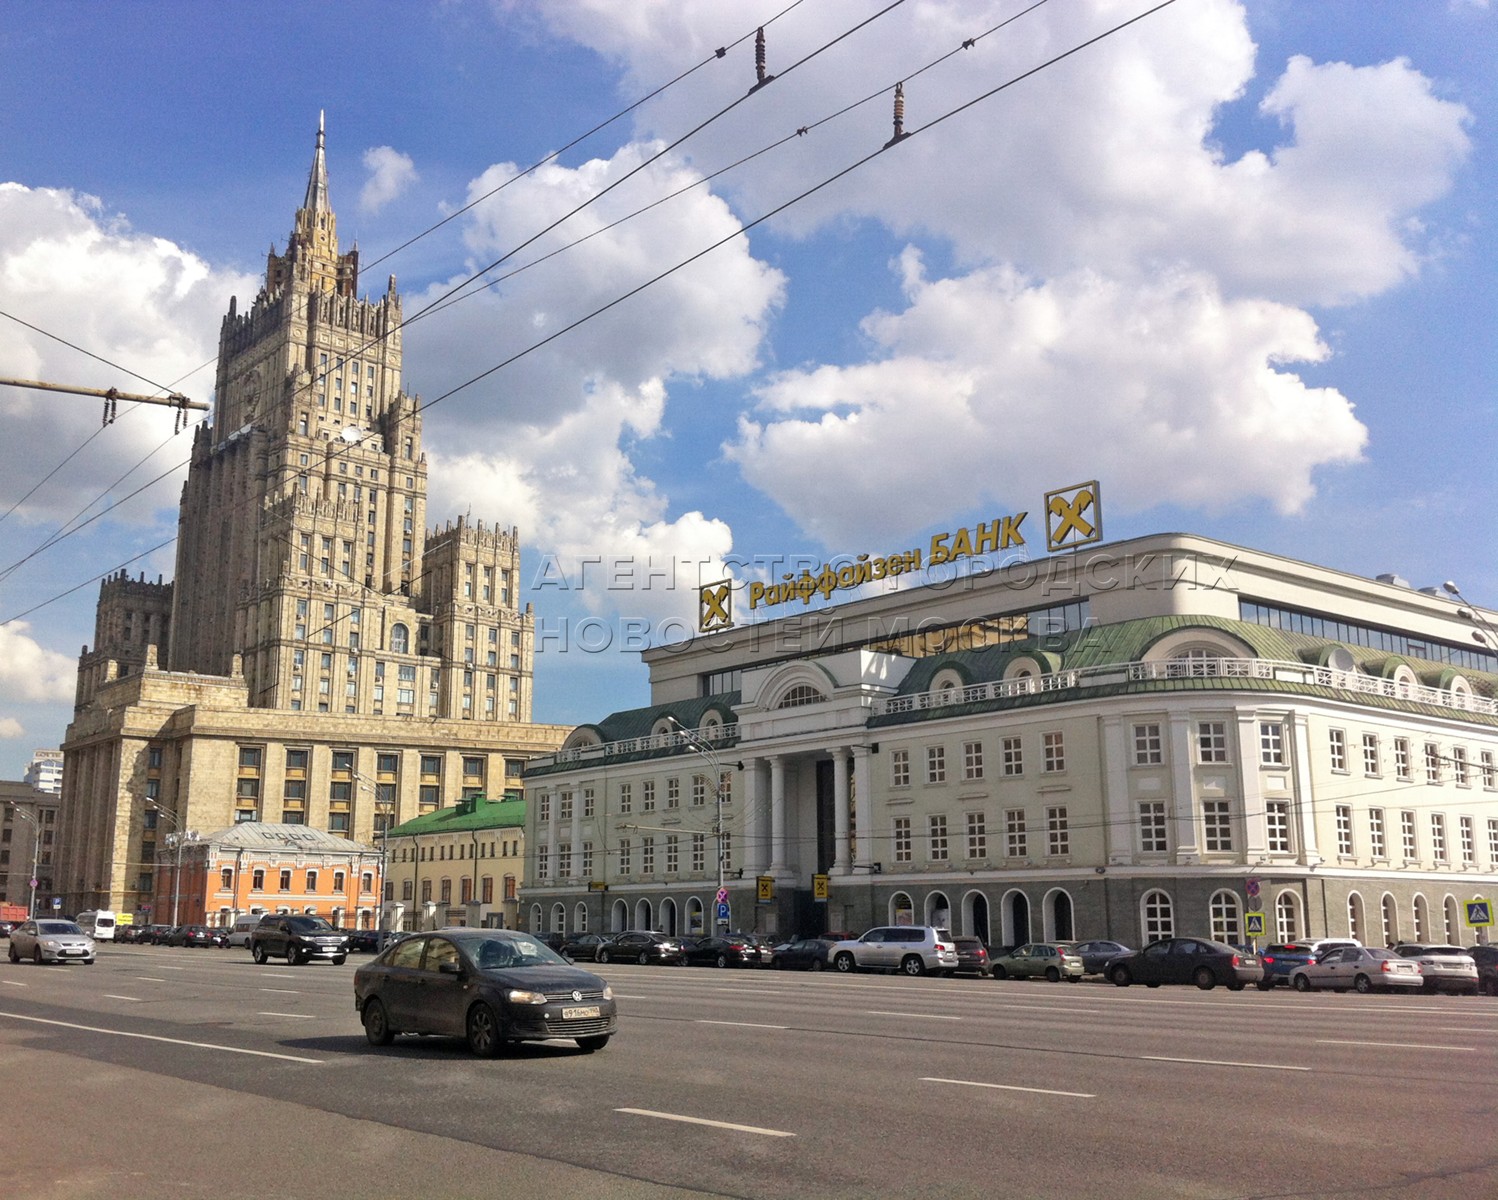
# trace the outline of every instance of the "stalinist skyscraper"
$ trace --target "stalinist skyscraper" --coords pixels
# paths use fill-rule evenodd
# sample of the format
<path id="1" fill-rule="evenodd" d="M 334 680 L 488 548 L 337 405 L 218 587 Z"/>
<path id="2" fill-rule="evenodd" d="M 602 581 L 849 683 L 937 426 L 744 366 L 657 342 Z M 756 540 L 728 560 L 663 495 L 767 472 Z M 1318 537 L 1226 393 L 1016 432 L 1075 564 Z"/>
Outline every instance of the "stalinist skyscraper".
<path id="1" fill-rule="evenodd" d="M 217 828 L 239 822 L 305 824 L 355 839 L 471 795 L 518 790 L 523 760 L 556 747 L 567 729 L 531 724 L 534 614 L 520 600 L 518 531 L 462 519 L 428 531 L 421 403 L 402 386 L 401 298 L 391 275 L 377 297 L 361 296 L 358 249 L 340 250 L 320 121 L 307 187 L 283 253 L 271 246 L 261 289 L 244 311 L 232 297 L 221 330 L 212 421 L 197 428 L 180 507 L 175 582 L 153 582 L 116 575 L 102 583 L 93 644 L 80 657 L 75 717 L 67 736 L 58 888 L 69 911 L 96 906 L 131 911 L 152 889 L 158 830 Z"/>

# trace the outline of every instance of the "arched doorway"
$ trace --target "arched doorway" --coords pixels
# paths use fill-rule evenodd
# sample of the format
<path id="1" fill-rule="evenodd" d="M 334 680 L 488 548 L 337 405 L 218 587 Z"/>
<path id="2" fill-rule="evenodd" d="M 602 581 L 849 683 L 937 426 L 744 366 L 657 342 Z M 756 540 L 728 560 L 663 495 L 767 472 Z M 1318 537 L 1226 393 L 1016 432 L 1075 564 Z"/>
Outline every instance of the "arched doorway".
<path id="1" fill-rule="evenodd" d="M 626 902 L 621 899 L 614 902 L 611 913 L 609 932 L 622 932 L 629 928 L 628 919 L 628 907 Z"/>
<path id="2" fill-rule="evenodd" d="M 637 902 L 635 909 L 635 922 L 632 928 L 639 930 L 653 930 L 653 905 L 648 899 L 642 899 Z"/>
<path id="3" fill-rule="evenodd" d="M 1015 890 L 1006 894 L 1001 903 L 1001 919 L 1004 944 L 1019 945 L 1027 943 L 1031 940 L 1030 923 L 1030 908 L 1028 899 L 1023 892 Z"/>
<path id="4" fill-rule="evenodd" d="M 687 902 L 687 928 L 686 932 L 690 935 L 702 935 L 705 931 L 702 901 L 697 897 L 690 897 Z"/>
<path id="5" fill-rule="evenodd" d="M 661 930 L 665 933 L 674 936 L 680 932 L 677 926 L 677 905 L 673 899 L 667 898 L 661 902 L 660 911 Z"/>
<path id="6" fill-rule="evenodd" d="M 986 896 L 982 891 L 971 891 L 963 898 L 963 931 L 966 935 L 979 937 L 986 945 L 990 944 L 990 923 L 989 908 Z"/>
<path id="7" fill-rule="evenodd" d="M 1046 895 L 1043 904 L 1043 926 L 1045 939 L 1052 941 L 1069 941 L 1075 939 L 1073 906 L 1070 895 L 1063 889 L 1054 889 Z"/>

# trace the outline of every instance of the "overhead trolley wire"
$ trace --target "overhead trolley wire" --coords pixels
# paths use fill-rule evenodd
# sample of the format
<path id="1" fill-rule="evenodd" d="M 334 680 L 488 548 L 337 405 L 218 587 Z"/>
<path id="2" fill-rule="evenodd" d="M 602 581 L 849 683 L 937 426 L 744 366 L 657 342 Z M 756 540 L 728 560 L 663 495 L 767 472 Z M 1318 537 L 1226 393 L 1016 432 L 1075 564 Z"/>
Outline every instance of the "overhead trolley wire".
<path id="1" fill-rule="evenodd" d="M 492 263 L 453 287 L 402 322 L 400 328 L 404 329 L 436 311 L 488 272 L 563 223 L 584 210 L 699 132 L 727 114 L 759 89 L 755 88 L 702 121 L 622 176 L 577 205 L 527 240 L 514 247 Z M 781 77 L 810 61 L 847 38 L 905 3 L 905 0 L 894 0 L 885 7 L 832 38 L 780 72 Z M 348 354 L 356 356 L 385 340 L 389 336 L 388 332 L 376 336 Z M 190 457 L 158 476 L 152 483 L 158 482 L 189 462 Z M 331 368 L 312 380 L 312 386 L 332 372 Z M 784 15 L 797 5 L 793 4 L 776 16 Z M 335 455 L 345 452 L 341 447 L 334 447 Z M 747 39 L 746 35 L 732 44 L 736 45 Z M 63 538 L 58 537 L 47 544 L 55 544 Z M 302 471 L 299 476 L 306 477 L 311 471 Z M 722 56 L 715 53 L 714 60 Z"/>
<path id="2" fill-rule="evenodd" d="M 750 221 L 741 224 L 737 230 L 721 238 L 615 298 L 434 398 L 423 403 L 424 412 L 556 340 L 581 325 L 599 316 L 748 232 L 796 204 L 861 168 L 895 146 L 904 144 L 910 138 L 925 132 L 1080 52 L 1112 36 L 1173 4 L 1176 0 L 1162 0 L 1155 5 L 1064 51 L 947 111 L 898 140 L 887 143 Z M 626 175 L 581 204 L 534 236 L 429 304 L 417 316 L 423 315 L 502 262 L 596 200 L 630 176 Z M 788 70 L 803 64 L 821 52 L 904 2 L 896 1 L 801 59 Z M 679 145 L 692 132 L 699 131 L 737 106 L 746 96 L 738 99 L 672 143 L 672 147 Z M 24 616 L 76 590 L 74 588 L 28 609 Z M 631 171 L 628 175 L 634 175 L 654 158 Z M 334 454 L 342 453 L 342 447 L 334 447 Z M 299 475 L 309 475 L 311 471 L 301 471 Z M 379 339 L 374 339 L 367 345 L 374 345 Z"/>
<path id="3" fill-rule="evenodd" d="M 687 78 L 705 65 L 725 58 L 728 50 L 736 47 L 755 35 L 750 31 L 720 47 L 711 55 L 641 97 L 483 195 L 368 263 L 362 268 L 367 270 L 387 260 L 520 179 L 527 176 Z M 0 314 L 42 335 L 113 368 L 169 393 L 175 389 L 151 380 L 8 312 L 0 309 Z M 43 486 L 99 435 L 102 429 L 95 431 L 70 453 L 0 516 L 1 523 Z M 805 1 L 794 1 L 756 27 L 762 29 L 781 19 Z M 204 362 L 179 378 L 179 383 L 216 363 L 216 358 Z M 138 467 L 160 451 L 159 447 L 137 462 Z M 361 351 L 383 339 L 379 338 L 363 347 Z M 135 411 L 142 406 L 136 404 L 126 411 Z"/>

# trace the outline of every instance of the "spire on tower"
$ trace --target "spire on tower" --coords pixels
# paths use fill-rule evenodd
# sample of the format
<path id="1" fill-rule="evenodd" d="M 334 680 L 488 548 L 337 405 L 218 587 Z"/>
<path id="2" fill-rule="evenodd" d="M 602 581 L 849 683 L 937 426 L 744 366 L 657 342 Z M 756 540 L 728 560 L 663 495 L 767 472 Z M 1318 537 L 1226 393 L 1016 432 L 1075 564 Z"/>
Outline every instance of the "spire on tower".
<path id="1" fill-rule="evenodd" d="M 303 207 L 308 212 L 331 212 L 328 193 L 328 184 L 325 153 L 325 129 L 324 112 L 320 110 L 319 121 L 315 152 Z"/>

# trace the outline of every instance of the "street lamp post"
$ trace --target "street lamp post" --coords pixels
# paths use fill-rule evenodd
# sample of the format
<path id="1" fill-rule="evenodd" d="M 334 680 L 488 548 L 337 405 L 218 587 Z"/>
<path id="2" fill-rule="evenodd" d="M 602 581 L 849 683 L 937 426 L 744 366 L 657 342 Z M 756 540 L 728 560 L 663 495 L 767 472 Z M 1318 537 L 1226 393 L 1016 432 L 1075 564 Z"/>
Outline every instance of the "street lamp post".
<path id="1" fill-rule="evenodd" d="M 722 933 L 730 922 L 719 915 L 719 907 L 726 895 L 724 841 L 725 836 L 723 806 L 722 769 L 720 761 L 714 749 L 695 731 L 685 726 L 674 716 L 668 716 L 667 720 L 683 738 L 689 748 L 707 761 L 713 770 L 713 785 L 715 800 L 715 814 L 714 832 L 717 867 L 716 878 L 717 884 L 714 903 L 714 925 Z"/>
<path id="2" fill-rule="evenodd" d="M 33 831 L 33 850 L 31 872 L 29 877 L 30 893 L 28 919 L 35 919 L 35 910 L 36 890 L 38 882 L 37 876 L 41 838 L 40 825 L 34 813 L 27 812 L 17 805 L 11 804 L 11 810 L 14 815 L 31 823 Z"/>
<path id="3" fill-rule="evenodd" d="M 1442 584 L 1444 590 L 1467 606 L 1457 609 L 1458 615 L 1471 621 L 1478 628 L 1473 631 L 1474 640 L 1494 651 L 1498 651 L 1498 629 L 1473 605 L 1462 594 L 1457 584 L 1452 581 L 1447 581 Z"/>
<path id="4" fill-rule="evenodd" d="M 172 921 L 173 928 L 178 925 L 181 887 L 180 881 L 183 845 L 195 845 L 201 840 L 198 832 L 189 830 L 185 832 L 177 832 L 166 835 L 166 842 L 175 852 L 175 858 Z"/>

